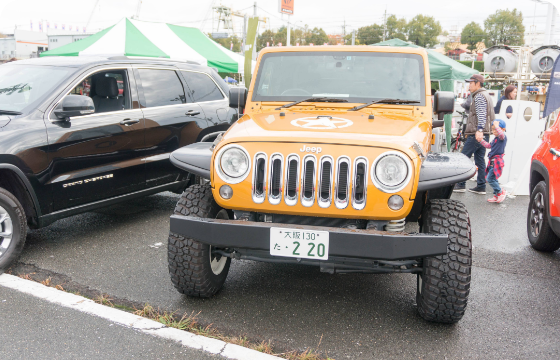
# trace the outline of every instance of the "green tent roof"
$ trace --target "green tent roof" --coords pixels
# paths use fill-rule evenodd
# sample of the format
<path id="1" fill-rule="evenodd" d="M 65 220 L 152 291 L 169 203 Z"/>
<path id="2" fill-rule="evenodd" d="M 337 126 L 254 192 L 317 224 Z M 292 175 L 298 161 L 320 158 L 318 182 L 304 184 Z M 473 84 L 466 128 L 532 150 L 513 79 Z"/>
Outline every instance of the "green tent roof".
<path id="1" fill-rule="evenodd" d="M 474 74 L 478 74 L 479 72 L 464 65 L 444 55 L 429 49 L 427 49 L 431 81 L 444 80 L 457 80 L 461 81 L 469 78 Z M 411 44 L 399 39 L 391 39 L 386 41 L 370 45 L 371 46 L 385 46 L 408 47 L 413 47 L 418 48 L 419 46 Z"/>
<path id="2" fill-rule="evenodd" d="M 84 39 L 41 53 L 40 57 L 51 56 L 90 56 L 94 55 L 109 56 L 120 56 L 170 58 L 180 60 L 189 60 L 217 68 L 219 72 L 243 73 L 244 67 L 244 56 L 235 53 L 211 40 L 198 29 L 178 26 L 172 24 L 149 22 L 124 18 L 116 24 Z"/>

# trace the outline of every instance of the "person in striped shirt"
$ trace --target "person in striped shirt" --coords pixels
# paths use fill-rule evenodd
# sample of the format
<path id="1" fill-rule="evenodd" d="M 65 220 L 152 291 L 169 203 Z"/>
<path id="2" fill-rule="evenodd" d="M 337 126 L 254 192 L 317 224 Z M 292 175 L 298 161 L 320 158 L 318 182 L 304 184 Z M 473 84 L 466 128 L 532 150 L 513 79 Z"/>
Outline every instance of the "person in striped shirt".
<path id="1" fill-rule="evenodd" d="M 483 85 L 484 77 L 477 74 L 466 80 L 469 84 L 469 88 L 473 99 L 470 108 L 465 131 L 466 139 L 462 152 L 465 155 L 470 159 L 474 154 L 475 163 L 478 168 L 477 183 L 476 187 L 468 189 L 471 192 L 478 194 L 486 194 L 486 178 L 485 174 L 486 166 L 484 158 L 487 150 L 480 143 L 481 140 L 489 141 L 489 136 L 491 132 L 491 125 L 495 118 L 494 107 L 492 100 Z M 466 192 L 466 182 L 456 183 L 453 192 Z"/>

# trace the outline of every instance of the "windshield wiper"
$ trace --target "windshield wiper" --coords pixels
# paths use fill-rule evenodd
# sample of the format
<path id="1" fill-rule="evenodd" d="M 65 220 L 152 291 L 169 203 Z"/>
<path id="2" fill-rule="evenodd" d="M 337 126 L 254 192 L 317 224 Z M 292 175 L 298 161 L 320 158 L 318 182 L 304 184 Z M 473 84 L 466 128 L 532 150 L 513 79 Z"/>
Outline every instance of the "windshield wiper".
<path id="1" fill-rule="evenodd" d="M 305 102 L 348 102 L 348 100 L 335 98 L 321 97 L 312 97 L 296 101 L 282 106 L 278 108 L 275 110 L 279 110 L 283 108 L 288 108 L 295 105 Z"/>
<path id="2" fill-rule="evenodd" d="M 353 108 L 348 110 L 349 111 L 356 111 L 374 104 L 381 103 L 402 104 L 410 104 L 419 103 L 419 101 L 404 100 L 398 99 L 383 99 L 379 100 L 375 100 Z"/>
<path id="3" fill-rule="evenodd" d="M 15 111 L 4 110 L 0 110 L 0 114 L 5 115 L 22 115 L 23 113 Z"/>

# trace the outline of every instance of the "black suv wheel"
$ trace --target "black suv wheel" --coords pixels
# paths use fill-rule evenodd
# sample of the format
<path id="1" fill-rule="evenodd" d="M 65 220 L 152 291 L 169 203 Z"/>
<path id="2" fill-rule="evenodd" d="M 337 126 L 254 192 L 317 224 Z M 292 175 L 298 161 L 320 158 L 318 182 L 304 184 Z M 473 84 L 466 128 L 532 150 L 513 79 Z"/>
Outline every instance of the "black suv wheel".
<path id="1" fill-rule="evenodd" d="M 459 321 L 464 315 L 467 305 L 470 288 L 472 255 L 472 250 L 470 220 L 465 205 L 456 200 L 430 200 L 422 215 L 422 233 L 449 234 L 447 254 L 433 257 L 427 257 L 423 259 L 423 272 L 418 275 L 417 294 L 417 306 L 420 316 L 426 320 L 443 323 L 453 323 Z"/>
<path id="2" fill-rule="evenodd" d="M 560 248 L 560 238 L 555 234 L 550 226 L 549 221 L 548 191 L 545 182 L 541 180 L 532 191 L 527 214 L 527 232 L 530 243 L 533 248 L 540 251 L 552 252 Z"/>
<path id="3" fill-rule="evenodd" d="M 7 268 L 19 256 L 23 249 L 25 243 L 26 237 L 27 224 L 24 210 L 18 199 L 5 189 L 0 188 L 0 270 Z"/>
<path id="4" fill-rule="evenodd" d="M 168 263 L 171 280 L 175 288 L 180 292 L 190 296 L 206 298 L 215 295 L 222 287 L 229 271 L 231 259 L 217 254 L 213 254 L 211 246 L 192 239 L 187 238 L 170 232 L 168 240 Z M 228 219 L 229 215 L 227 211 L 219 206 L 214 200 L 211 189 L 210 182 L 202 185 L 194 185 L 186 189 L 179 200 L 175 209 L 175 214 L 189 216 L 205 218 Z"/>

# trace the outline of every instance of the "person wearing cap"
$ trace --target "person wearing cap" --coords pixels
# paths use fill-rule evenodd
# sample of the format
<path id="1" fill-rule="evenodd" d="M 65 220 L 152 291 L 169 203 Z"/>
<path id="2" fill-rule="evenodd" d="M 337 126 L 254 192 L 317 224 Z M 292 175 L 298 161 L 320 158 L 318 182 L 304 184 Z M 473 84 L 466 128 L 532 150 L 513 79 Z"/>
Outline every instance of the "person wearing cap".
<path id="1" fill-rule="evenodd" d="M 483 87 L 484 79 L 482 75 L 475 74 L 465 82 L 469 82 L 469 88 L 473 101 L 470 107 L 465 131 L 466 139 L 462 152 L 465 155 L 470 158 L 474 155 L 475 164 L 478 168 L 477 183 L 476 187 L 468 189 L 471 192 L 482 195 L 486 194 L 486 179 L 485 175 L 486 165 L 484 159 L 486 152 L 486 148 L 481 145 L 480 141 L 484 140 L 488 143 L 491 130 L 491 125 L 495 118 L 494 107 L 492 100 L 487 90 Z M 456 183 L 453 192 L 466 192 L 466 182 Z"/>
<path id="2" fill-rule="evenodd" d="M 484 140 L 480 140 L 481 145 L 486 148 L 491 149 L 488 156 L 489 160 L 486 169 L 486 179 L 493 189 L 494 197 L 487 200 L 490 202 L 500 203 L 504 201 L 506 197 L 506 191 L 502 190 L 497 179 L 501 176 L 503 170 L 504 164 L 503 158 L 507 142 L 507 138 L 505 134 L 506 124 L 504 120 L 494 120 L 492 128 L 492 132 L 495 137 L 491 144 Z"/>

